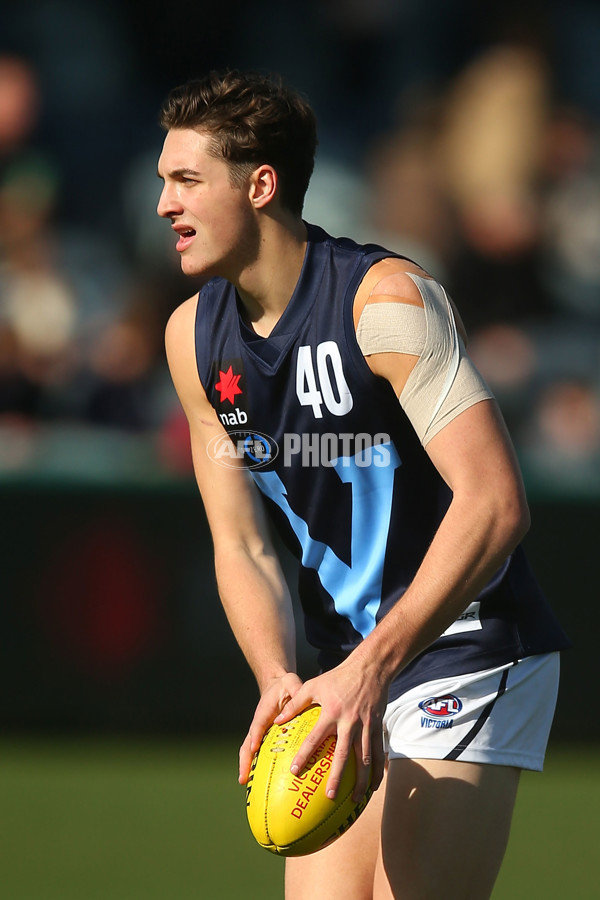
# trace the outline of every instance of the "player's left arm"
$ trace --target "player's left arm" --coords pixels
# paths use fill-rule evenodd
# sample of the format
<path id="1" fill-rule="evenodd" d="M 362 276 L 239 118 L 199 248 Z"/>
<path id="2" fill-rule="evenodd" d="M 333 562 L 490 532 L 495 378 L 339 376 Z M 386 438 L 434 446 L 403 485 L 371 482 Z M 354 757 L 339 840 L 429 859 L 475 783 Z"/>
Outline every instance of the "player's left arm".
<path id="1" fill-rule="evenodd" d="M 389 685 L 394 676 L 430 644 L 464 611 L 523 537 L 529 526 L 529 514 L 516 457 L 497 405 L 484 390 L 477 400 L 441 422 L 430 438 L 425 435 L 425 450 L 452 491 L 452 501 L 409 588 L 389 613 L 341 665 L 306 683 L 286 707 L 282 721 L 312 701 L 322 704 L 322 714 L 309 743 L 301 749 L 295 763 L 302 767 L 313 745 L 334 728 L 338 734 L 336 758 L 329 780 L 329 789 L 336 790 L 352 744 L 364 760 L 372 757 L 381 768 L 381 722 Z M 372 284 L 362 304 L 399 302 L 418 307 L 423 301 L 410 275 L 427 276 L 404 263 L 379 268 L 384 275 Z M 366 357 L 373 372 L 389 381 L 400 398 L 420 358 L 418 354 L 384 351 Z M 357 793 L 365 775 L 359 770 Z"/>
<path id="2" fill-rule="evenodd" d="M 452 361 L 450 353 L 440 353 L 440 372 L 431 372 L 433 364 L 425 358 L 437 350 L 427 345 L 422 356 L 399 352 L 376 353 L 365 357 L 373 372 L 389 381 L 418 433 L 431 460 L 452 491 L 452 502 L 410 589 L 431 583 L 432 605 L 415 635 L 415 651 L 400 663 L 400 668 L 440 635 L 487 582 L 525 534 L 529 526 L 529 511 L 517 459 L 498 405 L 465 353 L 466 333 L 458 312 L 441 287 L 413 264 L 398 260 L 385 260 L 386 269 L 376 271 L 377 280 L 361 309 L 359 293 L 357 297 L 357 322 L 366 305 L 386 300 L 394 303 L 423 305 L 422 294 L 417 288 L 413 275 L 434 286 L 445 301 L 441 305 L 448 332 L 454 334 L 456 359 Z M 431 396 L 420 397 L 419 382 L 424 381 L 439 391 L 451 365 L 456 365 L 454 383 L 444 402 L 435 404 Z M 434 315 L 430 310 L 427 329 L 435 332 Z M 440 577 L 447 587 L 446 591 L 433 588 Z M 426 610 L 420 598 L 419 610 Z M 439 337 L 440 344 L 451 339 Z"/>

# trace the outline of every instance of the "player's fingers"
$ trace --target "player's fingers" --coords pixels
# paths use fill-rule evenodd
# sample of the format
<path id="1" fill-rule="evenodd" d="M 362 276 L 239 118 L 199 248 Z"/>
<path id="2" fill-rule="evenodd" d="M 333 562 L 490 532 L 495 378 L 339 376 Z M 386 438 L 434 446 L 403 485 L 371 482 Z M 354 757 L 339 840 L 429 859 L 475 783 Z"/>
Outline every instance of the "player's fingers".
<path id="1" fill-rule="evenodd" d="M 290 766 L 290 771 L 295 775 L 301 773 L 308 763 L 314 759 L 316 753 L 324 749 L 327 737 L 335 733 L 335 730 L 324 723 L 319 718 L 314 726 L 304 739 L 293 759 Z"/>
<path id="2" fill-rule="evenodd" d="M 357 739 L 354 743 L 354 751 L 356 762 L 356 780 L 353 792 L 353 798 L 356 802 L 360 802 L 366 793 L 370 783 L 373 766 L 373 762 L 371 750 L 371 740 L 368 730 L 364 729 L 362 735 L 362 739 Z"/>
<path id="3" fill-rule="evenodd" d="M 247 782 L 254 755 L 258 750 L 266 733 L 273 723 L 276 715 L 285 709 L 293 694 L 301 689 L 302 683 L 299 677 L 294 673 L 289 673 L 281 679 L 277 679 L 263 694 L 258 704 L 248 733 L 240 749 L 239 756 L 239 779 L 242 784 Z M 301 708 L 310 704 L 306 703 Z"/>
<path id="4" fill-rule="evenodd" d="M 288 722 L 297 715 L 313 703 L 313 699 L 309 695 L 306 690 L 301 688 L 294 696 L 289 698 L 279 713 L 274 720 L 276 725 L 284 724 Z"/>
<path id="5" fill-rule="evenodd" d="M 240 748 L 239 755 L 239 779 L 240 783 L 245 784 L 248 778 L 254 755 L 260 747 L 265 734 L 271 724 L 272 716 L 256 716 L 245 739 Z"/>
<path id="6" fill-rule="evenodd" d="M 272 722 L 272 714 L 263 713 L 259 715 L 257 712 L 252 722 L 246 740 L 252 753 L 256 752 L 259 748 L 265 734 Z"/>
<path id="7" fill-rule="evenodd" d="M 240 783 L 245 784 L 248 778 L 254 755 L 260 747 L 265 734 L 271 723 L 272 717 L 264 715 L 262 716 L 255 715 L 254 719 L 247 735 L 239 750 L 239 779 Z"/>
<path id="8" fill-rule="evenodd" d="M 274 711 L 267 706 L 259 703 L 249 730 L 247 735 L 240 748 L 239 755 L 239 779 L 240 783 L 245 784 L 249 775 L 250 769 L 254 755 L 259 748 L 266 732 L 272 723 Z"/>
<path id="9" fill-rule="evenodd" d="M 345 767 L 352 749 L 350 735 L 338 730 L 335 749 L 332 763 L 327 782 L 326 793 L 329 798 L 333 799 L 337 794 Z"/>
<path id="10" fill-rule="evenodd" d="M 383 735 L 381 719 L 379 717 L 375 717 L 374 723 L 370 729 L 365 727 L 362 734 L 362 741 L 360 751 L 360 756 L 362 763 L 370 773 L 371 786 L 374 791 L 379 785 L 383 777 L 385 766 L 385 755 L 383 743 Z"/>
<path id="11" fill-rule="evenodd" d="M 249 775 L 254 755 L 254 751 L 251 750 L 251 736 L 249 732 L 239 750 L 239 774 L 238 779 L 240 784 L 246 784 L 248 780 Z"/>

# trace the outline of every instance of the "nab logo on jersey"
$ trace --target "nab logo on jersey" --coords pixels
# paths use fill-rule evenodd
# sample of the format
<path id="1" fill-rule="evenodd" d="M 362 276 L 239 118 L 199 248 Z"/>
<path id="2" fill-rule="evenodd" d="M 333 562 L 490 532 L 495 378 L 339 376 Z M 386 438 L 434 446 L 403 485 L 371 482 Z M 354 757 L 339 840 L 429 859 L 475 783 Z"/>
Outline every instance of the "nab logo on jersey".
<path id="1" fill-rule="evenodd" d="M 243 369 L 241 359 L 223 361 L 214 367 L 213 374 L 214 398 L 220 420 L 226 426 L 246 425 L 248 421 L 248 413 L 245 394 Z"/>
<path id="2" fill-rule="evenodd" d="M 457 714 L 462 708 L 462 702 L 454 695 L 450 694 L 439 697 L 435 697 L 429 698 L 419 703 L 419 708 L 429 717 L 433 719 L 438 719 L 451 717 Z"/>

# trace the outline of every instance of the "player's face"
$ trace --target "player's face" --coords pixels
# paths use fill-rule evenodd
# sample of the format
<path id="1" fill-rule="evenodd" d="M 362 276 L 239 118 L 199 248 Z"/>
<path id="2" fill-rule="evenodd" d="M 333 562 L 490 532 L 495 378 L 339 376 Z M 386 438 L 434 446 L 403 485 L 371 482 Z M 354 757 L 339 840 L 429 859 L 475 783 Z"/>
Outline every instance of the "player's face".
<path id="1" fill-rule="evenodd" d="M 235 281 L 236 274 L 250 262 L 256 242 L 256 224 L 248 187 L 236 187 L 231 184 L 228 164 L 223 160 L 208 154 L 208 137 L 192 129 L 174 129 L 167 133 L 158 167 L 158 175 L 165 181 L 157 209 L 158 215 L 171 220 L 173 229 L 177 236 L 176 248 L 180 255 L 183 273 L 193 276 L 223 276 Z"/>

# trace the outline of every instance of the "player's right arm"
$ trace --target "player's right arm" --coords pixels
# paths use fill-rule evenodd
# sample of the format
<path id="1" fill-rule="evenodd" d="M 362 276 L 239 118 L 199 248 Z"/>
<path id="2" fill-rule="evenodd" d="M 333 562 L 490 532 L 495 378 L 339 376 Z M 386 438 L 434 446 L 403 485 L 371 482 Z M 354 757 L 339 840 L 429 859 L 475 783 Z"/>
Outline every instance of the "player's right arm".
<path id="1" fill-rule="evenodd" d="M 172 315 L 166 328 L 166 352 L 172 379 L 188 421 L 195 474 L 213 539 L 216 577 L 221 601 L 236 639 L 256 678 L 262 697 L 247 742 L 246 760 L 260 742 L 263 733 L 301 683 L 295 673 L 295 630 L 291 598 L 270 539 L 258 493 L 243 463 L 232 467 L 218 465 L 209 454 L 209 442 L 218 435 L 227 434 L 208 398 L 198 376 L 195 354 L 194 331 L 197 296 L 185 302 Z"/>

